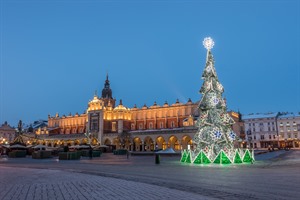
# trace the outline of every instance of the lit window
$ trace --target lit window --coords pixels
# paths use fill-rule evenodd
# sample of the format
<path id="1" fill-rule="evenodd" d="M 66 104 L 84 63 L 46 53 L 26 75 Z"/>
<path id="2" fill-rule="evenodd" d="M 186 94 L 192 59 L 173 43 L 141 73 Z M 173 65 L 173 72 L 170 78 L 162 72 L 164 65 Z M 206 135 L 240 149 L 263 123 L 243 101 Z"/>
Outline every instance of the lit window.
<path id="1" fill-rule="evenodd" d="M 171 123 L 171 127 L 172 129 L 175 125 L 174 121 L 172 121 Z"/>
<path id="2" fill-rule="evenodd" d="M 116 122 L 112 122 L 112 130 L 113 132 L 116 131 Z"/>
<path id="3" fill-rule="evenodd" d="M 151 121 L 149 124 L 149 129 L 153 129 L 153 123 Z"/>
<path id="4" fill-rule="evenodd" d="M 143 129 L 143 124 L 141 122 L 139 125 L 139 129 Z"/>
<path id="5" fill-rule="evenodd" d="M 132 122 L 131 127 L 132 130 L 135 129 L 135 123 L 134 125 Z"/>

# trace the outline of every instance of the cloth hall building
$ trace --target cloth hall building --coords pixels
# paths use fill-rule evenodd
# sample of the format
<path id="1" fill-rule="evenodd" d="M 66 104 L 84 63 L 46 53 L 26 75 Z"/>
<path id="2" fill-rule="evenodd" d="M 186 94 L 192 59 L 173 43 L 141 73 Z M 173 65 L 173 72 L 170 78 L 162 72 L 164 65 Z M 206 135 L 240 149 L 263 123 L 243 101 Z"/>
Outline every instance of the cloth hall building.
<path id="1" fill-rule="evenodd" d="M 171 147 L 175 150 L 186 149 L 188 145 L 192 145 L 192 140 L 198 128 L 194 126 L 199 115 L 198 106 L 198 102 L 192 102 L 191 99 L 184 103 L 177 101 L 172 104 L 165 103 L 161 106 L 156 103 L 149 107 L 145 105 L 140 108 L 135 107 L 129 108 L 123 105 L 122 100 L 117 103 L 113 97 L 109 79 L 107 74 L 101 96 L 95 94 L 92 100 L 88 102 L 88 107 L 85 113 L 66 116 L 57 114 L 54 116 L 48 116 L 48 129 L 39 133 L 39 143 L 45 144 L 51 146 L 65 145 L 88 144 L 97 145 L 95 144 L 110 146 L 114 149 L 125 148 L 132 151 L 150 151 L 156 148 L 163 149 Z M 239 135 L 243 136 L 244 133 L 243 124 L 240 120 L 240 115 L 235 112 L 228 112 L 237 123 L 233 126 L 234 131 Z"/>

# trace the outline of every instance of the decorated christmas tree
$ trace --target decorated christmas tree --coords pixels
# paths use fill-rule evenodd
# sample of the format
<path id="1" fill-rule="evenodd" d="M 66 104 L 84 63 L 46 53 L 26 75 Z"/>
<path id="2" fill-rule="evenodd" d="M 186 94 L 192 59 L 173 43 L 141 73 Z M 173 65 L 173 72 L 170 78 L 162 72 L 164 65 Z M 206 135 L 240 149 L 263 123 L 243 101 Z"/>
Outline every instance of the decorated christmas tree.
<path id="1" fill-rule="evenodd" d="M 206 64 L 201 78 L 204 80 L 203 84 L 200 90 L 202 97 L 199 104 L 200 115 L 196 124 L 198 130 L 194 137 L 194 150 L 190 152 L 192 157 L 191 159 L 194 164 L 213 163 L 228 164 L 231 163 L 240 163 L 241 157 L 234 147 L 234 142 L 237 138 L 235 133 L 233 132 L 232 127 L 234 121 L 227 112 L 226 100 L 222 96 L 224 89 L 218 78 L 214 64 L 214 59 L 211 50 L 214 45 L 214 41 L 210 38 L 204 38 L 203 44 L 207 50 Z M 236 158 L 238 153 L 240 159 Z M 250 152 L 241 152 L 244 154 Z"/>

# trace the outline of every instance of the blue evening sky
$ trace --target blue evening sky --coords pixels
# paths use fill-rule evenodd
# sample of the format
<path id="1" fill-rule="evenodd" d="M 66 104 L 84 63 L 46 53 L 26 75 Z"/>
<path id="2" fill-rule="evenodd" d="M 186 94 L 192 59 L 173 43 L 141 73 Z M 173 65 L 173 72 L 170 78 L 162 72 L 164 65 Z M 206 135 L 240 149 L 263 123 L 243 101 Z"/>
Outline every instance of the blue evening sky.
<path id="1" fill-rule="evenodd" d="M 1 0 L 1 24 L 0 119 L 1 124 L 5 121 L 15 126 L 20 118 L 28 124 L 38 119 L 47 119 L 48 114 L 53 115 L 57 112 L 61 115 L 71 113 L 83 113 L 96 89 L 100 95 L 108 71 L 112 90 L 117 102 L 122 98 L 124 106 L 133 107 L 135 103 L 139 107 L 153 105 L 155 100 L 161 106 L 166 100 L 170 105 L 178 99 L 185 104 L 190 97 L 194 103 L 202 97 L 198 92 L 202 84 L 201 75 L 205 65 L 206 51 L 202 44 L 203 38 L 209 36 L 214 39 L 215 45 L 212 51 L 215 59 L 215 65 L 219 78 L 225 89 L 224 95 L 227 99 L 228 110 L 240 110 L 242 114 L 287 111 L 300 111 L 300 40 L 300 4 L 298 0 L 265 0 L 245 1 L 241 0 L 223 1 L 167 1 L 132 1 L 52 0 Z"/>

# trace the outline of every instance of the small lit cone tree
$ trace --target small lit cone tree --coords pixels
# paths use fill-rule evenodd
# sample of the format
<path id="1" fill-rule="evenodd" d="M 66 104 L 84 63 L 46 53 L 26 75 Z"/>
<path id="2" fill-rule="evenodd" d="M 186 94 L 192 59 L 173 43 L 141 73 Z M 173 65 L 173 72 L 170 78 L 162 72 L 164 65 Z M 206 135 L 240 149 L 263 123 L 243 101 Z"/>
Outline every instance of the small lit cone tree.
<path id="1" fill-rule="evenodd" d="M 232 163 L 236 160 L 240 161 L 241 157 L 238 152 L 234 148 L 234 142 L 236 139 L 236 134 L 233 132 L 232 127 L 234 121 L 227 112 L 226 100 L 222 96 L 224 89 L 218 78 L 214 65 L 214 60 L 211 51 L 214 44 L 213 40 L 210 38 L 205 38 L 203 43 L 207 51 L 206 65 L 201 78 L 205 80 L 200 90 L 202 97 L 199 104 L 200 115 L 196 124 L 198 130 L 194 137 L 194 141 L 195 147 L 192 153 L 191 152 L 193 163 L 197 164 L 214 163 L 227 164 Z"/>

